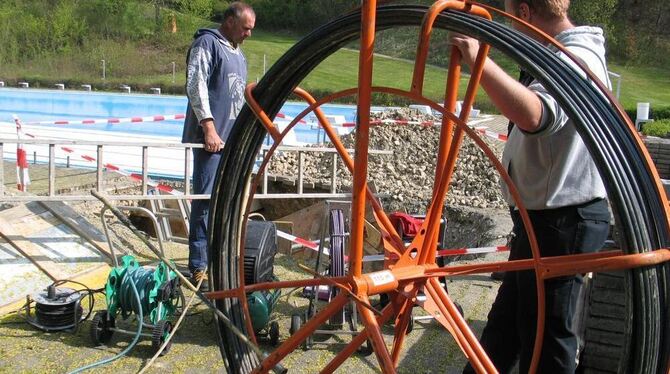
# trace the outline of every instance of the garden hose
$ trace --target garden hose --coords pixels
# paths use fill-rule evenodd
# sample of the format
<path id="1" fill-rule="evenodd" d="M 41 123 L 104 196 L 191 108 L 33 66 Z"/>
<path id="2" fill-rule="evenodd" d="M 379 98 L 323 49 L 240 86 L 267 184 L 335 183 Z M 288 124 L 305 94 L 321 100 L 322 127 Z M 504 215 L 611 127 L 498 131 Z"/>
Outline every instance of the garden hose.
<path id="1" fill-rule="evenodd" d="M 97 362 L 93 363 L 77 369 L 69 373 L 71 374 L 80 373 L 87 370 L 101 366 L 116 360 L 126 355 L 137 343 L 141 335 L 143 322 L 142 324 L 143 319 L 142 308 L 139 308 L 137 313 L 138 323 L 138 328 L 134 337 L 133 341 L 122 351 L 116 355 L 110 358 L 101 360 Z M 129 278 L 128 282 L 132 291 L 136 305 L 141 305 L 140 295 L 136 286 L 133 280 L 128 277 L 123 278 Z"/>
<path id="2" fill-rule="evenodd" d="M 128 268 L 126 273 L 121 282 L 118 295 L 118 305 L 123 319 L 128 318 L 132 312 L 137 315 L 141 315 L 143 311 L 149 311 L 151 307 L 149 299 L 149 291 L 153 286 L 153 275 L 154 269 L 149 269 L 142 267 Z"/>
<path id="3" fill-rule="evenodd" d="M 213 311 L 219 323 L 227 327 L 233 335 L 239 339 L 239 343 L 243 345 L 259 357 L 264 357 L 268 355 L 261 351 L 259 347 L 254 344 L 229 318 L 224 312 L 220 311 L 214 303 L 213 303 L 197 288 L 169 261 L 164 257 L 160 250 L 153 245 L 146 237 L 146 236 L 133 225 L 131 221 L 104 196 L 95 190 L 91 190 L 91 194 L 99 200 L 104 205 L 129 229 L 171 270 L 174 271 L 184 285 L 198 296 L 199 299 Z M 287 370 L 278 364 L 273 369 L 277 374 L 285 374 Z"/>
<path id="4" fill-rule="evenodd" d="M 507 55 L 542 83 L 568 114 L 594 160 L 606 186 L 617 224 L 621 231 L 621 247 L 625 253 L 640 253 L 666 247 L 670 244 L 665 214 L 654 177 L 628 124 L 592 83 L 553 52 L 532 39 L 504 25 L 455 11 L 444 11 L 437 17 L 434 27 L 454 31 L 474 37 Z M 239 287 L 238 249 L 245 207 L 249 198 L 252 169 L 267 132 L 246 104 L 239 114 L 220 163 L 210 206 L 209 240 L 214 287 L 219 290 Z M 627 272 L 632 280 L 632 324 L 628 330 L 633 332 L 627 347 L 612 354 L 623 363 L 619 372 L 655 373 L 667 370 L 669 329 L 668 322 L 668 263 L 651 267 L 637 268 Z M 275 63 L 251 93 L 269 117 L 273 118 L 298 84 L 319 64 L 338 49 L 359 38 L 361 13 L 356 11 L 321 27 L 296 44 Z M 258 366 L 260 358 L 224 324 L 219 323 L 220 349 L 228 370 L 237 373 L 248 373 Z M 420 6 L 393 5 L 377 7 L 377 31 L 400 26 L 420 26 L 428 8 Z M 217 300 L 217 307 L 240 329 L 245 330 L 244 313 L 238 299 Z"/>

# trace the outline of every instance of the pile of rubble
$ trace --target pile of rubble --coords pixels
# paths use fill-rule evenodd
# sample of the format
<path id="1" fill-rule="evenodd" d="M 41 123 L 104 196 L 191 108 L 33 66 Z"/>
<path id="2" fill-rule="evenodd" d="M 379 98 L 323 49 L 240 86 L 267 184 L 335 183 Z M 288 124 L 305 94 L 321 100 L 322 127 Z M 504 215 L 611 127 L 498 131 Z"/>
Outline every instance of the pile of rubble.
<path id="1" fill-rule="evenodd" d="M 440 126 L 381 124 L 371 127 L 369 150 L 384 150 L 393 151 L 391 155 L 370 154 L 368 164 L 369 183 L 374 187 L 386 210 L 402 210 L 412 213 L 423 212 L 431 197 L 435 172 L 440 132 Z M 446 200 L 446 204 L 484 208 L 496 208 L 505 206 L 499 187 L 499 175 L 481 149 L 466 136 L 462 144 L 454 173 Z M 331 184 L 332 155 L 324 153 L 305 153 L 303 164 L 305 181 L 327 186 Z M 270 164 L 270 175 L 296 176 L 298 169 L 298 152 L 285 152 L 275 156 Z M 425 116 L 412 109 L 398 109 L 376 115 L 374 119 L 390 119 L 422 122 L 435 120 L 430 116 Z M 351 174 L 340 160 L 338 160 L 337 191 L 349 191 L 351 186 Z M 341 138 L 345 147 L 354 149 L 354 132 Z M 490 140 L 483 139 L 500 158 L 501 145 Z"/>

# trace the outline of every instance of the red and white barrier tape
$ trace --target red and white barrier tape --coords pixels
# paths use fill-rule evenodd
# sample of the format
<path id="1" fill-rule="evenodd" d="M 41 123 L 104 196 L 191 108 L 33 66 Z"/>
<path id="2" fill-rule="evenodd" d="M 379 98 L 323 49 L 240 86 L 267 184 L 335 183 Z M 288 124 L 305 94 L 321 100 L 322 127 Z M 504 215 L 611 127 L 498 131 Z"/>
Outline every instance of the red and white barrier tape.
<path id="1" fill-rule="evenodd" d="M 143 182 L 143 178 L 141 174 L 131 172 L 123 169 L 117 166 L 112 164 L 107 163 L 103 165 L 106 169 L 128 177 L 139 182 Z M 149 178 L 146 179 L 147 185 L 153 187 L 162 192 L 168 193 L 174 195 L 183 195 L 183 192 L 177 190 L 170 186 L 159 183 Z M 84 160 L 90 162 L 95 163 L 98 161 L 95 157 L 78 152 L 71 148 L 62 146 L 61 148 L 64 152 L 72 154 L 77 155 Z"/>
<path id="2" fill-rule="evenodd" d="M 296 117 L 287 116 L 283 113 L 279 112 L 281 113 L 277 113 L 276 117 L 279 118 L 289 121 L 291 121 Z M 307 123 L 304 119 L 302 119 L 297 122 L 303 124 Z"/>
<path id="3" fill-rule="evenodd" d="M 387 124 L 406 125 L 416 125 L 429 126 L 441 123 L 440 122 L 430 121 L 420 121 L 398 120 L 375 120 L 370 122 L 371 125 Z M 475 130 L 482 134 L 494 139 L 501 141 L 507 141 L 507 135 L 497 133 L 488 129 L 488 127 L 484 126 L 476 127 L 475 126 Z M 352 122 L 345 122 L 339 126 L 346 127 L 355 127 L 356 124 Z"/>
<path id="4" fill-rule="evenodd" d="M 415 125 L 430 126 L 435 125 L 441 123 L 436 121 L 420 121 L 400 120 L 396 120 L 387 119 L 383 120 L 374 120 L 370 121 L 370 125 L 390 124 L 405 125 Z M 351 122 L 345 122 L 339 126 L 346 127 L 355 127 L 357 123 Z"/>
<path id="5" fill-rule="evenodd" d="M 17 137 L 16 161 L 17 183 L 17 190 L 27 192 L 27 187 L 30 183 L 29 170 L 29 165 L 27 159 L 27 155 L 22 143 L 20 142 L 21 138 L 22 130 L 22 125 L 20 119 L 14 115 L 14 119 L 16 127 Z"/>
<path id="6" fill-rule="evenodd" d="M 128 123 L 151 122 L 156 122 L 168 120 L 177 120 L 186 118 L 184 114 L 177 114 L 173 115 L 158 115 L 143 117 L 110 118 L 108 119 L 95 119 L 73 120 L 66 120 L 46 121 L 30 122 L 26 124 L 33 125 L 77 125 L 100 124 L 113 124 Z"/>
<path id="7" fill-rule="evenodd" d="M 501 134 L 499 134 L 490 130 L 488 130 L 488 127 L 484 126 L 480 126 L 482 127 L 475 127 L 475 130 L 487 136 L 488 137 L 501 141 L 505 142 L 508 138 L 507 135 Z"/>
<path id="8" fill-rule="evenodd" d="M 137 123 L 144 122 L 156 122 L 174 120 L 180 120 L 185 118 L 185 114 L 174 114 L 172 115 L 157 115 L 141 117 L 129 117 L 119 118 L 97 119 L 71 120 L 38 121 L 25 123 L 28 125 L 82 125 L 105 124 Z M 288 117 L 282 113 L 278 113 L 276 117 L 291 120 L 294 118 Z M 303 119 L 300 123 L 306 123 Z"/>
<path id="9" fill-rule="evenodd" d="M 22 145 L 17 143 L 17 181 L 20 181 L 19 177 L 19 166 L 25 164 L 23 171 L 29 185 L 29 177 L 27 176 L 28 166 L 25 150 L 22 149 Z M 143 181 L 142 175 L 125 170 L 113 164 L 106 163 L 102 166 L 111 171 L 126 176 L 139 182 Z M 147 185 L 151 186 L 160 191 L 174 195 L 183 195 L 183 192 L 177 190 L 170 186 L 159 183 L 147 177 Z M 96 163 L 98 160 L 94 157 L 77 151 L 72 148 L 61 145 L 60 149 L 65 152 L 79 157 L 88 162 Z M 14 116 L 15 121 L 17 125 L 17 136 L 20 138 L 19 132 L 24 134 L 32 138 L 37 138 L 35 135 L 23 132 L 19 118 Z M 22 158 L 20 157 L 19 148 L 22 152 Z"/>
<path id="10" fill-rule="evenodd" d="M 509 248 L 506 246 L 496 246 L 492 247 L 465 248 L 453 249 L 446 249 L 438 250 L 435 257 L 444 257 L 461 255 L 472 254 L 483 254 L 501 252 L 509 251 Z M 385 255 L 381 254 L 379 255 L 368 255 L 363 258 L 363 262 L 383 261 L 385 259 Z M 391 259 L 398 259 L 393 255 L 388 257 Z"/>
<path id="11" fill-rule="evenodd" d="M 483 254 L 510 251 L 507 246 L 493 246 L 489 247 L 468 248 L 446 249 L 438 250 L 435 257 L 442 257 L 472 254 Z M 277 235 L 282 238 L 297 244 L 300 247 L 305 247 L 317 251 L 319 250 L 319 243 L 305 239 L 277 230 Z M 386 255 L 382 254 L 377 255 L 368 255 L 363 257 L 363 262 L 368 262 L 381 261 L 385 260 Z M 328 248 L 324 248 L 324 254 L 329 256 Z M 390 257 L 393 259 L 394 255 Z"/>
<path id="12" fill-rule="evenodd" d="M 290 234 L 277 230 L 277 236 L 297 244 L 300 246 L 308 248 L 313 250 L 318 251 L 319 246 L 318 242 L 316 242 L 300 238 Z"/>

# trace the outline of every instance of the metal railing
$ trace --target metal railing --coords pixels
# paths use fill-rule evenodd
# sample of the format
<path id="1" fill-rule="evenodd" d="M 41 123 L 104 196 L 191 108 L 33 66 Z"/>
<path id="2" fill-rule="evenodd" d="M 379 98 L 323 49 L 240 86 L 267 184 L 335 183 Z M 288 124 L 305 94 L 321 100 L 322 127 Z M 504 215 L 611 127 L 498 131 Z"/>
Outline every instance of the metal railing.
<path id="1" fill-rule="evenodd" d="M 45 195 L 19 194 L 7 195 L 5 190 L 4 157 L 5 146 L 17 143 L 17 139 L 0 139 L 0 202 L 55 201 L 91 201 L 98 200 L 89 193 L 75 194 L 77 193 L 56 194 L 56 167 L 71 167 L 69 160 L 58 162 L 55 151 L 57 146 L 94 146 L 96 150 L 96 157 L 87 159 L 95 164 L 95 190 L 104 193 L 106 188 L 103 171 L 115 171 L 108 167 L 105 161 L 105 149 L 111 147 L 141 150 L 141 163 L 136 174 L 141 177 L 140 194 L 108 194 L 109 200 L 158 200 L 209 199 L 211 195 L 191 194 L 192 148 L 202 148 L 203 144 L 189 143 L 161 143 L 105 141 L 91 141 L 52 139 L 23 139 L 19 142 L 25 146 L 33 145 L 40 148 L 40 152 L 47 153 L 48 157 L 39 157 L 46 160 L 47 170 L 48 187 Z M 313 147 L 279 146 L 277 152 L 297 152 L 299 161 L 297 175 L 293 177 L 297 191 L 284 193 L 268 193 L 269 179 L 287 179 L 287 177 L 268 176 L 266 172 L 254 197 L 255 199 L 322 198 L 341 198 L 350 197 L 350 193 L 340 193 L 336 192 L 339 156 L 335 148 Z M 173 149 L 175 153 L 183 153 L 183 176 L 169 179 L 183 180 L 184 189 L 183 194 L 157 194 L 149 193 L 151 189 L 150 181 L 151 172 L 149 166 L 150 148 Z M 304 156 L 309 153 L 331 153 L 333 160 L 330 175 L 329 192 L 304 192 L 305 178 Z M 392 154 L 392 151 L 371 150 L 369 154 Z M 263 146 L 258 156 L 264 158 L 270 146 Z M 89 170 L 93 167 L 81 167 Z M 39 158 L 34 156 L 34 163 Z M 354 153 L 350 148 L 347 152 Z"/>
<path id="2" fill-rule="evenodd" d="M 615 90 L 613 86 L 612 88 L 616 98 L 619 99 L 620 97 L 621 82 L 621 78 L 622 78 L 620 74 L 610 71 L 609 71 L 607 72 L 609 76 L 616 78 L 616 88 Z"/>

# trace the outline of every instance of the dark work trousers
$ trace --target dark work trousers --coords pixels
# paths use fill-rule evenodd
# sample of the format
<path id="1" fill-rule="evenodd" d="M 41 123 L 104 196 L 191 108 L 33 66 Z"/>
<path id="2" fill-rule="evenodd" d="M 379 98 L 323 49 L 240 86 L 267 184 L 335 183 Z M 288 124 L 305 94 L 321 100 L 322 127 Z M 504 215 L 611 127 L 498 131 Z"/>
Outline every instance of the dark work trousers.
<path id="1" fill-rule="evenodd" d="M 496 298 L 488 315 L 488 320 L 480 339 L 481 344 L 500 373 L 509 373 L 519 359 L 519 373 L 528 373 L 530 366 L 536 333 L 537 313 L 537 301 L 536 278 L 533 270 L 506 272 Z M 602 248 L 609 232 L 609 214 L 606 200 L 598 199 L 580 205 L 544 210 L 528 211 L 535 233 L 541 256 L 556 256 L 595 252 Z M 549 279 L 545 281 L 545 323 L 543 345 L 537 373 L 574 373 L 576 366 L 577 337 L 573 325 L 577 302 L 583 283 L 582 274 Z M 528 236 L 518 211 L 512 211 L 514 237 L 510 245 L 510 260 L 527 259 L 532 257 Z M 475 372 L 469 363 L 463 373 Z"/>
<path id="2" fill-rule="evenodd" d="M 193 199 L 191 205 L 191 212 L 189 224 L 189 258 L 188 265 L 191 272 L 204 269 L 208 266 L 207 229 L 210 200 L 197 199 Z M 221 152 L 213 153 L 197 148 L 193 148 L 193 171 L 192 194 L 211 194 L 221 156 Z"/>

